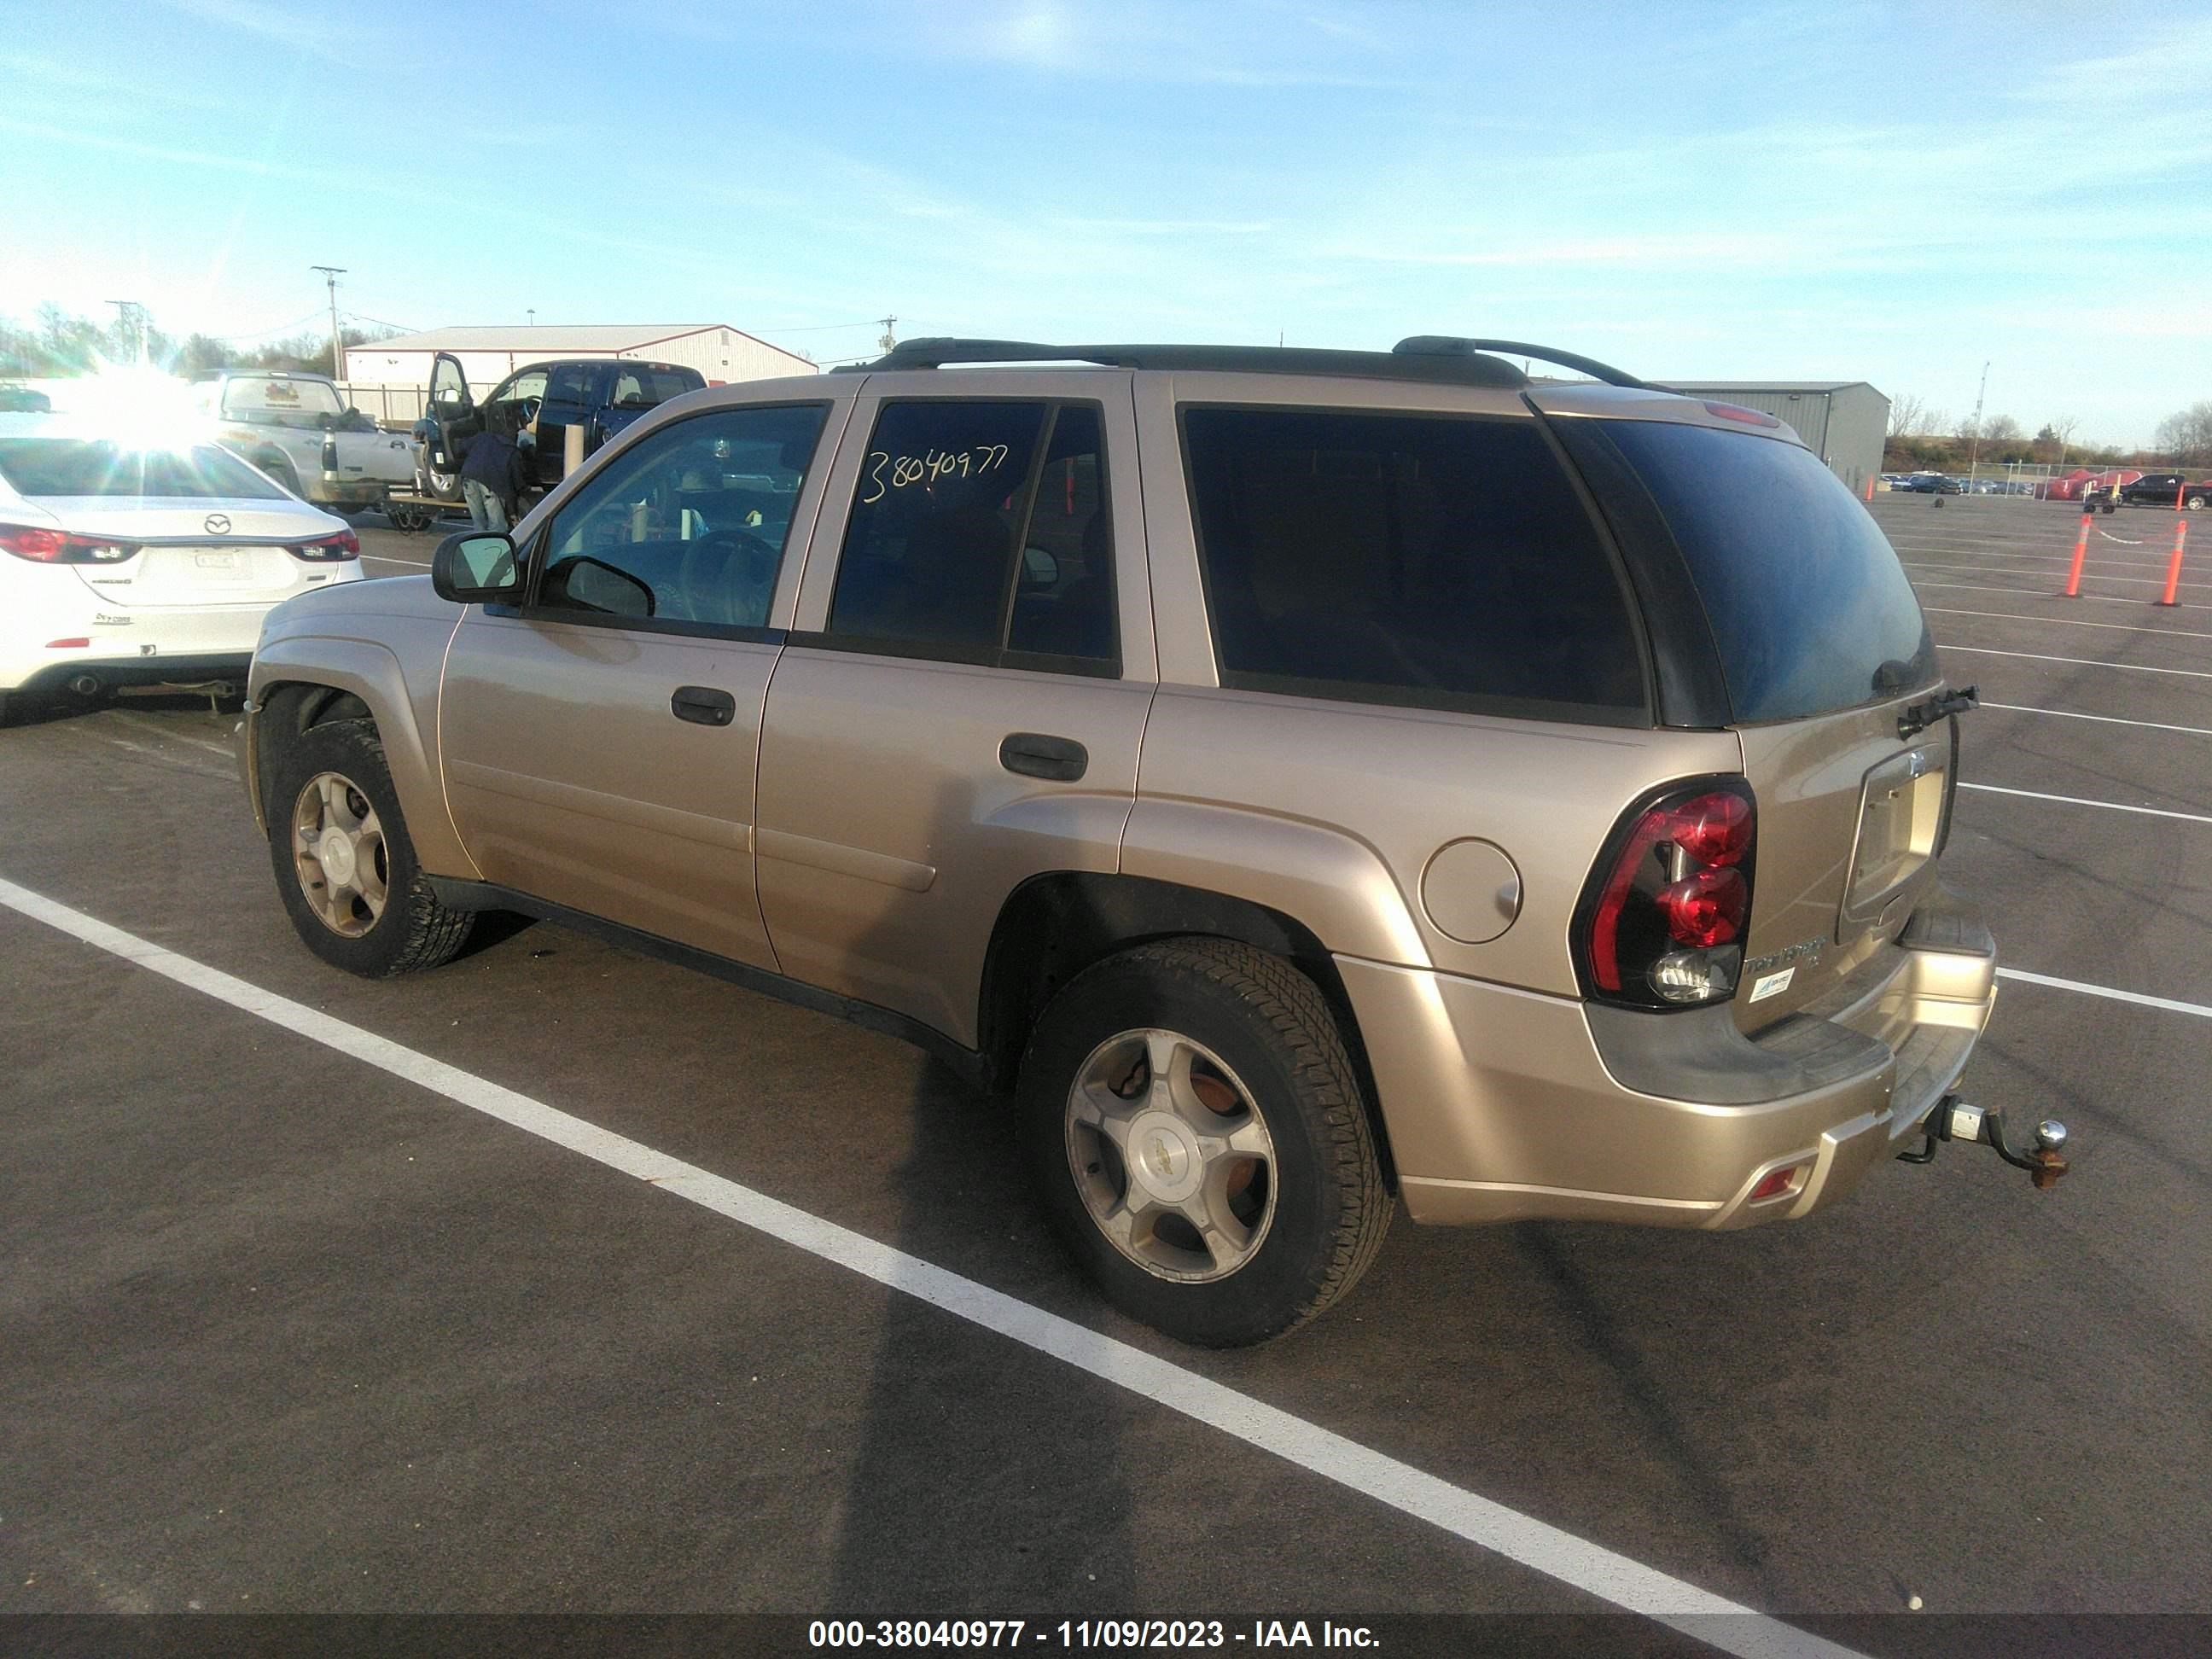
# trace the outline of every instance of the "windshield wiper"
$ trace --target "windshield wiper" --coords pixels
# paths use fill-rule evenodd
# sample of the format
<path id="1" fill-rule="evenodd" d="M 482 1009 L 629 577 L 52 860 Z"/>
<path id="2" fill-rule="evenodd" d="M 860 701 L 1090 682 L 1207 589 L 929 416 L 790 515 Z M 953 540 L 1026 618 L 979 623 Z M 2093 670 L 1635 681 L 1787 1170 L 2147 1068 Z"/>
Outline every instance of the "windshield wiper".
<path id="1" fill-rule="evenodd" d="M 1978 708 L 1978 687 L 1970 686 L 1955 691 L 1946 690 L 1910 707 L 1899 716 L 1899 736 L 1905 741 L 1942 720 Z"/>

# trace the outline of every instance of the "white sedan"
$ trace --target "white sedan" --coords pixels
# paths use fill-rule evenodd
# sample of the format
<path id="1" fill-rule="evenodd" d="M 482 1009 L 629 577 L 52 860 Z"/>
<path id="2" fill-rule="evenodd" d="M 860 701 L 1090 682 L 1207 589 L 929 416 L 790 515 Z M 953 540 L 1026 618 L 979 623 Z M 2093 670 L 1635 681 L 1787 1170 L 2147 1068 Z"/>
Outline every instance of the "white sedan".
<path id="1" fill-rule="evenodd" d="M 358 538 L 344 521 L 291 496 L 264 475 L 213 444 L 140 447 L 94 434 L 59 416 L 0 414 L 0 718 L 10 697 L 63 690 L 88 699 L 113 685 L 242 680 L 268 610 L 297 593 L 362 579 Z"/>

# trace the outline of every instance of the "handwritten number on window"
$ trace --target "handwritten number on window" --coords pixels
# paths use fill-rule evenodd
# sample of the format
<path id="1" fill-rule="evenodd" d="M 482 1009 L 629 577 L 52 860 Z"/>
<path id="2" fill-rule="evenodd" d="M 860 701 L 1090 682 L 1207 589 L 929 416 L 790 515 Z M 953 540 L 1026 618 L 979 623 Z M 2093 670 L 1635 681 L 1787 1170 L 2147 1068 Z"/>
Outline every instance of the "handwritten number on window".
<path id="1" fill-rule="evenodd" d="M 1003 467 L 1011 452 L 1006 444 L 982 444 L 958 452 L 930 451 L 922 455 L 892 455 L 887 452 L 870 452 L 865 479 L 870 489 L 860 497 L 860 505 L 872 504 L 883 499 L 890 489 L 903 489 L 917 483 L 931 483 L 948 477 L 980 477 Z"/>

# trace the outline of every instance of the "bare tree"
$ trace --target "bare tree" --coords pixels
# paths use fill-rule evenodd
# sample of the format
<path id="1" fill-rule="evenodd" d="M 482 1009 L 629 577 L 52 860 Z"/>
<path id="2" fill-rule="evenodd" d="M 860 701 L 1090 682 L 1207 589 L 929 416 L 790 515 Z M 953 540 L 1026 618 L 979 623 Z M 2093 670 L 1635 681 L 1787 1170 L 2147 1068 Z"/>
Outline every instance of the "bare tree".
<path id="1" fill-rule="evenodd" d="M 2172 454 L 2176 465 L 2191 468 L 2212 462 L 2212 402 L 2201 401 L 2160 421 L 2153 438 L 2155 448 Z"/>
<path id="2" fill-rule="evenodd" d="M 2069 414 L 2057 416 L 2048 423 L 2047 428 L 2057 443 L 2056 464 L 2063 467 L 2065 460 L 2066 452 L 2079 425 L 2079 417 Z"/>
<path id="3" fill-rule="evenodd" d="M 1993 445 L 2016 442 L 2023 436 L 2023 429 L 2019 422 L 2008 415 L 2000 415 L 1989 419 L 1983 430 L 1982 436 L 1985 441 Z"/>
<path id="4" fill-rule="evenodd" d="M 1925 400 L 1916 394 L 1899 393 L 1892 402 L 1888 430 L 1893 436 L 1923 436 L 1929 431 L 1928 406 Z"/>

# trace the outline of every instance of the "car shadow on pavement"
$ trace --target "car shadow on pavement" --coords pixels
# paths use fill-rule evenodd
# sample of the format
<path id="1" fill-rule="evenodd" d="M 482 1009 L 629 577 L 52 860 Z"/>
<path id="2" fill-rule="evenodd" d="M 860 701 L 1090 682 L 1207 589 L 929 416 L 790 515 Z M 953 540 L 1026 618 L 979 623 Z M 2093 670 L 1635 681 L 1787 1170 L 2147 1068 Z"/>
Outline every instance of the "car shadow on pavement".
<path id="1" fill-rule="evenodd" d="M 829 1607 L 838 1618 L 963 1617 L 1097 1616 L 1125 1611 L 1139 1600 L 1122 1438 L 1132 1402 L 1111 1382 L 1070 1373 L 1008 1338 L 977 1332 L 949 1313 L 894 1288 L 885 1297 L 862 1437 L 840 1512 Z M 903 1219 L 893 1243 L 906 1254 L 935 1264 L 1019 1251 L 1018 1269 L 1066 1274 L 1023 1182 L 1011 1102 L 987 1096 L 934 1060 L 916 1075 L 909 1150 L 896 1176 Z"/>
<path id="2" fill-rule="evenodd" d="M 1115 1384 L 1082 1374 L 895 1288 L 885 1296 L 858 1453 L 839 1515 L 828 1609 L 836 1617 L 1025 1617 L 1049 1608 L 1056 1618 L 1121 1613 L 1138 1601 L 1123 1438 L 1134 1403 Z M 1034 1202 L 1018 1139 L 1014 1102 L 985 1091 L 933 1058 L 915 1069 L 905 1154 L 891 1179 L 900 1219 L 890 1243 L 919 1261 L 981 1275 L 1012 1295 L 1048 1306 L 1062 1301 L 1074 1273 Z M 944 781 L 928 808 L 930 846 L 972 847 L 999 792 Z M 913 953 L 917 898 L 901 893 L 876 900 L 880 922 L 854 942 L 857 958 L 896 963 Z"/>
<path id="3" fill-rule="evenodd" d="M 218 691 L 182 687 L 128 688 L 84 698 L 65 690 L 43 694 L 9 694 L 4 700 L 4 712 L 0 712 L 0 725 L 12 727 L 61 724 L 115 710 L 161 715 L 198 714 L 234 721 L 241 714 L 245 673 L 242 669 L 234 680 L 219 683 L 228 689 Z"/>

